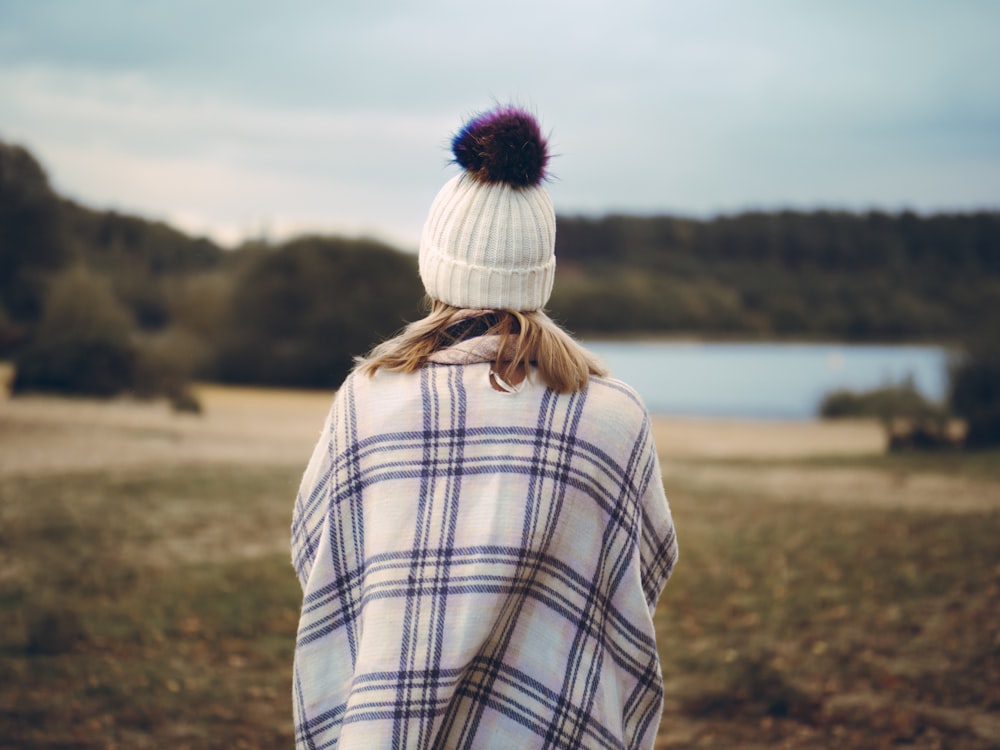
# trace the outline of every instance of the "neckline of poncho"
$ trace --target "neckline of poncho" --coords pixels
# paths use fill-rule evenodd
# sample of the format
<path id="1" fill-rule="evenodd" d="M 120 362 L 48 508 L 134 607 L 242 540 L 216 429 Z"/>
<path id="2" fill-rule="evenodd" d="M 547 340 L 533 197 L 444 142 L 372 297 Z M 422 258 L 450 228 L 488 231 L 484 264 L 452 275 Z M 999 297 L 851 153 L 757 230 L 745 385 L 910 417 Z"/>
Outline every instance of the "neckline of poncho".
<path id="1" fill-rule="evenodd" d="M 428 357 L 428 361 L 435 364 L 454 365 L 474 364 L 497 361 L 497 357 L 500 347 L 501 335 L 484 335 L 463 340 L 435 352 Z M 511 353 L 513 342 L 508 341 L 507 352 Z M 508 356 L 501 359 L 509 359 Z"/>

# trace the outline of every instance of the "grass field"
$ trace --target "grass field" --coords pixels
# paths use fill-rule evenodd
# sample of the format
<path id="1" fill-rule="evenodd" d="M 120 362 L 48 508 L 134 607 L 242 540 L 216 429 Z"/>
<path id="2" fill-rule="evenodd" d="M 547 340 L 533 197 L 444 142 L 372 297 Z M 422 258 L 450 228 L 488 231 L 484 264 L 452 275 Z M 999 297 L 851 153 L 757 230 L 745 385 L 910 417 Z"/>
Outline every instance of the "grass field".
<path id="1" fill-rule="evenodd" d="M 1000 731 L 1000 455 L 880 456 L 881 437 L 875 425 L 767 424 L 658 420 L 657 437 L 682 549 L 681 562 L 656 614 L 668 696 L 658 746 L 740 748 L 998 747 Z M 287 556 L 288 526 L 295 487 L 328 405 L 329 395 L 204 388 L 205 416 L 175 416 L 160 405 L 29 399 L 0 403 L 0 747 L 22 748 L 269 748 L 291 746 L 290 672 L 299 593 Z"/>

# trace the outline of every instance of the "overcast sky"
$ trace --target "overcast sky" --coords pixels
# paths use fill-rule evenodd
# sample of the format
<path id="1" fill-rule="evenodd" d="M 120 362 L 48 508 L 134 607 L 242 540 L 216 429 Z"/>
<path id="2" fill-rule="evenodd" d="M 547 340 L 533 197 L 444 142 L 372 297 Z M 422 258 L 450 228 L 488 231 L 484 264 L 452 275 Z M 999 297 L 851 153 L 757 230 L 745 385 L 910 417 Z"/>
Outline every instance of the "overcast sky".
<path id="1" fill-rule="evenodd" d="M 446 145 L 466 117 L 499 101 L 523 104 L 538 115 L 555 151 L 550 190 L 559 213 L 660 212 L 705 216 L 754 208 L 832 208 L 936 211 L 1000 207 L 1000 3 L 921 0 L 606 0 L 511 0 L 486 4 L 467 0 L 392 0 L 255 2 L 248 0 L 0 0 L 0 140 L 24 144 L 40 159 L 58 190 L 88 205 L 136 212 L 229 242 L 264 233 L 276 239 L 305 230 L 367 234 L 415 248 L 429 202 L 454 171 Z"/>

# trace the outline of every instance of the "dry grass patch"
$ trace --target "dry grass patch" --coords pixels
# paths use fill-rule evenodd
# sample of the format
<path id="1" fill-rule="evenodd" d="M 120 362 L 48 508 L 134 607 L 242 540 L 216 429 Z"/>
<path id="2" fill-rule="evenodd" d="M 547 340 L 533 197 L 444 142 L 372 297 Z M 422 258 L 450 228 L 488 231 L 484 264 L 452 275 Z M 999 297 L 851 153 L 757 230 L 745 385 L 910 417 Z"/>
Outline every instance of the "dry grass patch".
<path id="1" fill-rule="evenodd" d="M 683 492 L 672 498 L 682 543 L 681 562 L 658 613 L 657 623 L 668 686 L 668 703 L 662 730 L 663 747 L 880 747 L 901 743 L 917 747 L 994 748 L 1000 697 L 1000 636 L 996 623 L 1000 605 L 1000 512 L 947 514 L 797 503 L 774 503 L 735 495 L 703 495 Z"/>
<path id="2" fill-rule="evenodd" d="M 288 521 L 297 477 L 292 471 L 218 467 L 146 474 L 74 474 L 57 477 L 11 478 L 0 481 L 0 499 L 4 577 L 0 584 L 0 668 L 6 676 L 0 687 L 0 736 L 16 747 L 187 748 L 290 746 L 290 669 L 300 595 L 287 552 Z"/>

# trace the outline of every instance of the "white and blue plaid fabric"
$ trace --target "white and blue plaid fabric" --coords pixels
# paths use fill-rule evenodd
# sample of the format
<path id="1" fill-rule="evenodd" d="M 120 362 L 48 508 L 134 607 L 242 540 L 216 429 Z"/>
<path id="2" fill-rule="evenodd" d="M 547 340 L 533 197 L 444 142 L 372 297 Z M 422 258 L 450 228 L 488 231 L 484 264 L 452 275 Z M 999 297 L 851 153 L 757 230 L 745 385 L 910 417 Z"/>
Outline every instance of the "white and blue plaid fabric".
<path id="1" fill-rule="evenodd" d="M 530 379 L 518 393 L 498 393 L 488 383 L 489 363 L 430 364 L 414 375 L 380 371 L 373 377 L 352 373 L 338 392 L 297 496 L 292 526 L 292 558 L 304 595 L 295 653 L 293 698 L 296 742 L 298 748 L 652 748 L 662 708 L 663 689 L 652 615 L 677 558 L 677 546 L 646 410 L 632 389 L 614 379 L 594 378 L 582 393 L 559 395 Z"/>

